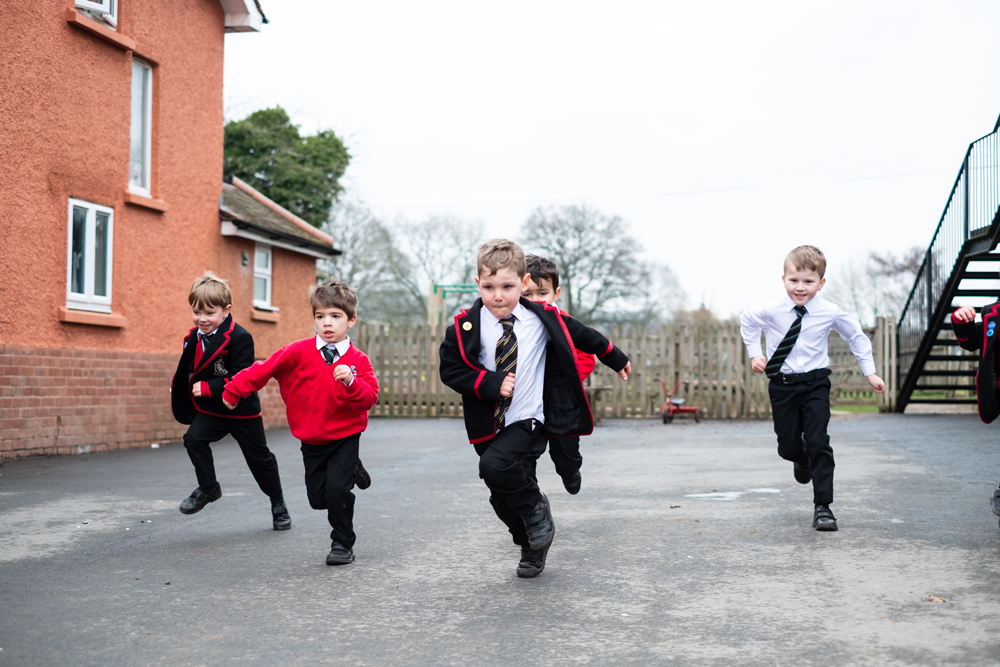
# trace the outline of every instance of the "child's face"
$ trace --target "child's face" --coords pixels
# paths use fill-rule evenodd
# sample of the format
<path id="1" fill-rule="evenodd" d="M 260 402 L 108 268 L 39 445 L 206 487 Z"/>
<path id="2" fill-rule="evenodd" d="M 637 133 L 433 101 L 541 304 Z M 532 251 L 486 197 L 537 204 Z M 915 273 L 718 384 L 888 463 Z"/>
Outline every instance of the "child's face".
<path id="1" fill-rule="evenodd" d="M 329 308 L 321 308 L 314 311 L 314 323 L 318 334 L 326 343 L 339 343 L 346 338 L 348 329 L 352 328 L 356 323 L 357 317 L 348 318 L 347 314 L 341 308 L 331 307 Z"/>
<path id="2" fill-rule="evenodd" d="M 502 267 L 493 275 L 488 275 L 484 272 L 477 276 L 476 281 L 484 304 L 491 313 L 500 320 L 509 316 L 518 303 L 520 297 L 528 285 L 529 279 L 527 273 L 522 280 L 512 268 Z"/>
<path id="3" fill-rule="evenodd" d="M 804 270 L 798 269 L 793 266 L 788 266 L 782 278 L 788 296 L 798 305 L 804 305 L 813 298 L 825 283 L 825 278 L 821 278 L 815 270 Z"/>
<path id="4" fill-rule="evenodd" d="M 193 322 L 200 332 L 204 334 L 210 333 L 219 327 L 229 314 L 232 308 L 231 304 L 224 307 L 216 306 L 209 306 L 201 304 L 195 304 L 192 308 L 192 312 Z"/>
<path id="5" fill-rule="evenodd" d="M 536 282 L 529 274 L 529 280 L 524 295 L 527 298 L 532 301 L 541 301 L 551 306 L 556 300 L 561 292 L 561 288 L 552 289 L 551 280 L 542 278 Z"/>

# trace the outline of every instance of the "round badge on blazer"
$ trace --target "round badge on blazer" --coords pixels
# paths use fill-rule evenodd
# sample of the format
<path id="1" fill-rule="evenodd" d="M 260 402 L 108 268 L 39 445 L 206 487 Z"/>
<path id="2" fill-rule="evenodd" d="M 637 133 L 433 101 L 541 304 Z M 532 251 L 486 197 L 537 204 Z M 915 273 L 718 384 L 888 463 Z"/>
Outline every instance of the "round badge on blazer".
<path id="1" fill-rule="evenodd" d="M 994 322 L 989 322 L 988 327 L 988 329 L 992 329 L 996 327 L 996 323 Z"/>
<path id="2" fill-rule="evenodd" d="M 994 335 L 995 329 L 991 328 L 989 328 L 987 332 L 987 336 L 989 337 L 993 335 Z"/>
<path id="3" fill-rule="evenodd" d="M 464 331 L 470 331 L 473 327 L 472 323 L 470 322 L 467 322 L 463 323 L 462 327 Z"/>

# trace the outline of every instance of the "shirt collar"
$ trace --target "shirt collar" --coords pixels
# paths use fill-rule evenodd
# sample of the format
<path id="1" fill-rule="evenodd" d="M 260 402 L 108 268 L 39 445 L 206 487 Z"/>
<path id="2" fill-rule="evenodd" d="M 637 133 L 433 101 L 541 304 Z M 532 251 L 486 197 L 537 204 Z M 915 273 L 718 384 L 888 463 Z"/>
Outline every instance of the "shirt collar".
<path id="1" fill-rule="evenodd" d="M 345 355 L 351 345 L 351 341 L 349 337 L 345 337 L 345 339 L 337 343 L 332 343 L 328 344 L 321 336 L 316 335 L 316 347 L 318 351 L 329 346 L 335 347 L 341 357 Z"/>
<path id="2" fill-rule="evenodd" d="M 783 305 L 786 311 L 792 311 L 797 305 L 791 297 L 786 294 L 783 298 Z M 819 298 L 818 295 L 808 301 L 803 305 L 807 310 L 809 312 L 812 306 L 818 303 Z"/>
<path id="3" fill-rule="evenodd" d="M 211 336 L 215 334 L 219 329 L 218 326 L 216 329 L 206 334 L 201 332 L 202 331 L 198 330 L 199 338 L 201 338 L 205 336 Z"/>

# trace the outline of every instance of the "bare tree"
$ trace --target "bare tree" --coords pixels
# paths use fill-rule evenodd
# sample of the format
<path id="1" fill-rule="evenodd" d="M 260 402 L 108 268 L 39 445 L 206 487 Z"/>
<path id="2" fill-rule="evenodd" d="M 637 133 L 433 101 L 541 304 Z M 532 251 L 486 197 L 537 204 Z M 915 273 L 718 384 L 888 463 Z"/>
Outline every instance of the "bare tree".
<path id="1" fill-rule="evenodd" d="M 863 256 L 851 258 L 830 272 L 828 283 L 821 295 L 854 315 L 866 326 L 874 326 L 876 318 L 880 316 L 899 317 L 909 295 L 924 257 L 925 249 L 914 247 L 898 256 L 891 252 L 871 252 Z"/>
<path id="2" fill-rule="evenodd" d="M 525 249 L 555 261 L 560 270 L 561 306 L 574 317 L 586 322 L 615 321 L 647 321 L 663 317 L 684 301 L 676 279 L 668 268 L 641 261 L 638 256 L 643 247 L 627 232 L 627 224 L 619 216 L 607 216 L 588 205 L 536 209 L 521 228 Z M 629 305 L 640 303 L 638 308 Z"/>

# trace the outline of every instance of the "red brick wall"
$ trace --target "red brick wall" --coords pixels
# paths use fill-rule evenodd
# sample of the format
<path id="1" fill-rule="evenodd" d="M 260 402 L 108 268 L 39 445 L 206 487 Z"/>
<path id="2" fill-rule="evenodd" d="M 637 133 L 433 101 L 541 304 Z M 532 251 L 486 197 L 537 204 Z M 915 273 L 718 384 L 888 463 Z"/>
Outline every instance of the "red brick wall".
<path id="1" fill-rule="evenodd" d="M 74 454 L 143 446 L 156 442 L 180 440 L 187 427 L 173 420 L 170 404 L 170 383 L 178 361 L 176 355 L 98 350 L 80 350 L 57 348 L 30 348 L 6 345 L 0 347 L 0 458 L 55 454 Z M 284 408 L 276 384 L 272 380 L 261 393 L 265 428 L 287 427 Z"/>

